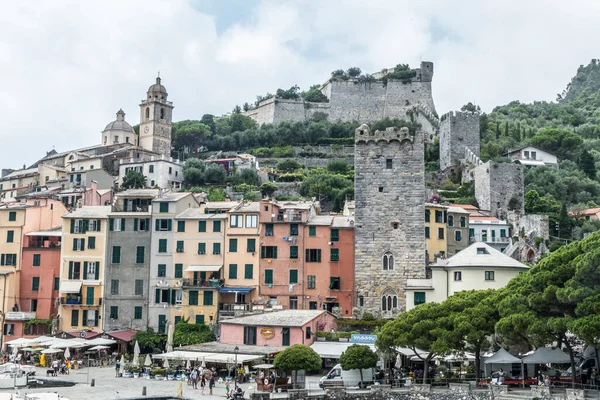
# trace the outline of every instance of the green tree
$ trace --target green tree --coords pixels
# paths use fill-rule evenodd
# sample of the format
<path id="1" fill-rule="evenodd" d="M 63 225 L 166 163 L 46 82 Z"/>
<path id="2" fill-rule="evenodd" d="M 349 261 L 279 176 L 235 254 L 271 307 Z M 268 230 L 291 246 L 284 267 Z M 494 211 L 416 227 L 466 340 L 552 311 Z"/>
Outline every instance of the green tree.
<path id="1" fill-rule="evenodd" d="M 226 194 L 224 190 L 219 188 L 210 188 L 207 192 L 207 201 L 214 202 L 218 202 L 225 201 L 226 199 Z"/>
<path id="2" fill-rule="evenodd" d="M 579 167 L 589 178 L 594 179 L 596 176 L 596 170 L 595 165 L 594 158 L 588 150 L 583 150 L 579 157 L 578 164 Z"/>
<path id="3" fill-rule="evenodd" d="M 346 162 L 342 160 L 334 160 L 336 161 L 332 161 L 327 164 L 327 170 L 332 173 L 335 174 L 339 174 L 344 175 L 348 173 L 350 169 L 350 167 L 347 162 Z"/>
<path id="4" fill-rule="evenodd" d="M 212 163 L 208 166 L 207 166 L 204 172 L 204 179 L 206 183 L 213 184 L 223 184 L 226 179 L 226 171 L 222 167 L 215 163 Z"/>
<path id="5" fill-rule="evenodd" d="M 302 98 L 306 101 L 313 102 L 327 102 L 329 101 L 326 95 L 323 94 L 320 89 L 320 85 L 312 85 L 309 90 L 301 93 Z"/>
<path id="6" fill-rule="evenodd" d="M 143 331 L 139 331 L 135 333 L 132 339 L 134 343 L 137 341 L 139 345 L 142 352 L 160 353 L 160 352 L 164 351 L 165 345 L 167 340 L 167 336 L 155 332 L 152 328 L 148 328 L 147 330 Z"/>
<path id="7" fill-rule="evenodd" d="M 322 361 L 320 357 L 311 347 L 300 344 L 294 344 L 276 355 L 273 363 L 275 367 L 285 371 L 296 371 L 303 370 L 308 372 L 312 371 L 316 371 L 320 369 L 322 365 Z"/>
<path id="8" fill-rule="evenodd" d="M 175 325 L 173 336 L 173 343 L 175 346 L 184 345 L 198 344 L 213 341 L 216 339 L 208 326 L 203 324 L 190 324 L 183 320 L 182 320 Z"/>
<path id="9" fill-rule="evenodd" d="M 471 102 L 468 102 L 468 103 L 464 105 L 461 107 L 461 111 L 474 112 L 480 113 L 481 111 L 480 106 L 476 105 Z"/>
<path id="10" fill-rule="evenodd" d="M 364 387 L 363 369 L 375 368 L 378 361 L 378 356 L 373 352 L 369 346 L 354 344 L 346 349 L 341 355 L 339 360 L 343 370 L 348 370 L 359 369 L 361 378 L 361 382 L 358 386 Z"/>
<path id="11" fill-rule="evenodd" d="M 361 69 L 357 67 L 351 67 L 346 71 L 346 75 L 352 78 L 357 78 L 361 73 Z"/>
<path id="12" fill-rule="evenodd" d="M 287 159 L 279 162 L 276 166 L 276 170 L 280 172 L 286 173 L 290 173 L 295 172 L 303 168 L 303 165 L 293 159 Z"/>
<path id="13" fill-rule="evenodd" d="M 208 114 L 204 114 L 201 119 L 200 122 L 210 128 L 212 134 L 215 134 L 216 132 L 214 119 L 214 115 Z"/>
<path id="14" fill-rule="evenodd" d="M 562 205 L 553 199 L 540 196 L 536 190 L 529 190 L 525 195 L 525 201 L 524 206 L 526 214 L 534 213 L 541 214 L 552 214 L 559 213 L 561 206 Z"/>
<path id="15" fill-rule="evenodd" d="M 123 178 L 123 182 L 121 186 L 124 189 L 131 189 L 146 188 L 146 176 L 134 170 L 129 170 Z"/>
<path id="16" fill-rule="evenodd" d="M 538 131 L 538 133 L 531 138 L 531 144 L 547 151 L 553 152 L 562 157 L 568 158 L 573 156 L 578 150 L 584 140 L 580 136 L 568 130 L 559 128 L 545 128 Z"/>
<path id="17" fill-rule="evenodd" d="M 260 187 L 260 191 L 263 197 L 267 197 L 266 196 L 270 197 L 277 189 L 277 185 L 271 182 L 264 182 Z"/>
<path id="18" fill-rule="evenodd" d="M 345 70 L 339 69 L 332 72 L 331 75 L 334 78 L 339 78 L 346 79 L 347 77 Z"/>
<path id="19" fill-rule="evenodd" d="M 245 168 L 237 171 L 232 177 L 232 182 L 235 186 L 239 185 L 244 184 L 252 186 L 259 186 L 260 180 L 257 171 L 254 169 Z"/>
<path id="20" fill-rule="evenodd" d="M 296 84 L 289 89 L 288 90 L 278 89 L 276 92 L 276 97 L 284 99 L 296 99 L 300 98 L 299 88 Z"/>
<path id="21" fill-rule="evenodd" d="M 210 127 L 204 124 L 200 121 L 192 120 L 183 120 L 185 121 L 180 121 L 173 124 L 172 131 L 173 147 L 177 150 L 187 150 L 193 153 L 198 152 L 200 147 L 212 134 Z"/>
<path id="22" fill-rule="evenodd" d="M 204 161 L 194 158 L 189 158 L 186 162 L 183 168 L 183 175 L 185 183 L 189 186 L 198 186 L 204 184 L 204 175 L 205 165 Z"/>

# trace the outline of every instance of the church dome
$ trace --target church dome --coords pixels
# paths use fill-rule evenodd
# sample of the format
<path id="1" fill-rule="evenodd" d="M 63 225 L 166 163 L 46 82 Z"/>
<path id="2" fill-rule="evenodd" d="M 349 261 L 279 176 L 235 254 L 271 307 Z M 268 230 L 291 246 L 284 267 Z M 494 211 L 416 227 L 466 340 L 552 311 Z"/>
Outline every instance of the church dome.
<path id="1" fill-rule="evenodd" d="M 134 130 L 130 124 L 125 121 L 125 112 L 121 109 L 116 113 L 117 119 L 111 122 L 107 125 L 103 131 L 117 131 L 134 132 Z"/>
<path id="2" fill-rule="evenodd" d="M 158 77 L 156 79 L 156 83 L 150 86 L 148 90 L 148 93 L 160 93 L 165 95 L 166 97 L 167 93 L 166 89 L 161 83 L 161 79 L 162 78 Z"/>

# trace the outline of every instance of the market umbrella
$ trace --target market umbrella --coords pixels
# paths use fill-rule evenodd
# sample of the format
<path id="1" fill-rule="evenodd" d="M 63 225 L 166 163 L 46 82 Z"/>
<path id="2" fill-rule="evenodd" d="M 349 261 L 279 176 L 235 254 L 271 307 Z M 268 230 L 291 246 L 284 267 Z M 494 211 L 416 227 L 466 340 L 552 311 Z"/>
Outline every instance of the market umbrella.
<path id="1" fill-rule="evenodd" d="M 30 347 L 25 347 L 20 350 L 25 351 L 34 351 L 36 350 Z"/>
<path id="2" fill-rule="evenodd" d="M 111 339 L 103 338 L 99 337 L 101 338 L 95 338 L 88 341 L 86 342 L 90 345 L 111 345 L 116 343 L 116 341 Z"/>
<path id="3" fill-rule="evenodd" d="M 152 363 L 151 359 L 150 354 L 147 354 L 145 359 L 144 366 L 149 367 L 153 364 Z"/>
<path id="4" fill-rule="evenodd" d="M 97 345 L 99 346 L 95 346 L 87 350 L 93 351 L 94 350 L 98 350 L 109 349 L 109 346 Z"/>
<path id="5" fill-rule="evenodd" d="M 54 348 L 56 349 L 47 349 L 42 351 L 42 354 L 51 354 L 62 353 L 63 351 L 64 350 Z"/>
<path id="6" fill-rule="evenodd" d="M 173 342 L 174 326 L 173 324 L 169 324 L 168 329 L 168 335 L 166 347 L 166 352 L 173 352 Z"/>
<path id="7" fill-rule="evenodd" d="M 138 366 L 139 362 L 138 359 L 140 355 L 140 349 L 138 341 L 136 340 L 134 348 L 134 357 L 133 364 L 134 366 Z"/>
<path id="8" fill-rule="evenodd" d="M 188 357 L 186 364 L 186 369 L 191 369 L 191 362 L 189 358 Z"/>
<path id="9" fill-rule="evenodd" d="M 120 361 L 120 374 L 123 374 L 125 371 L 125 362 L 124 355 L 122 355 Z"/>
<path id="10" fill-rule="evenodd" d="M 205 358 L 203 355 L 201 367 L 204 368 L 206 368 Z"/>
<path id="11" fill-rule="evenodd" d="M 165 358 L 163 365 L 163 366 L 165 370 L 170 368 L 170 367 L 169 363 L 168 358 Z"/>
<path id="12" fill-rule="evenodd" d="M 65 350 L 64 355 L 65 359 L 71 358 L 70 357 L 70 351 L 68 347 Z"/>

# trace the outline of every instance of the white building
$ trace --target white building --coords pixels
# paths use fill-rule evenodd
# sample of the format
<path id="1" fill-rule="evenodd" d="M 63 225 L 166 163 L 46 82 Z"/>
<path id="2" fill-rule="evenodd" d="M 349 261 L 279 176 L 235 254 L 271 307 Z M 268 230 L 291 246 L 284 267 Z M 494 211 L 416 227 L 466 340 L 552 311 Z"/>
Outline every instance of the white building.
<path id="1" fill-rule="evenodd" d="M 507 222 L 491 216 L 475 215 L 469 215 L 469 238 L 470 242 L 480 242 L 485 243 L 502 252 L 503 252 L 510 242 L 510 237 L 509 226 Z"/>
<path id="2" fill-rule="evenodd" d="M 171 189 L 173 190 L 181 188 L 183 180 L 183 163 L 176 159 L 159 155 L 141 158 L 137 158 L 121 159 L 119 167 L 119 185 L 123 183 L 123 178 L 129 170 L 133 170 L 146 176 L 146 188 L 152 188 L 157 187 L 163 189 Z"/>
<path id="3" fill-rule="evenodd" d="M 545 166 L 558 167 L 558 158 L 556 155 L 533 146 L 529 146 L 511 151 L 505 154 L 507 156 L 511 158 L 515 163 L 519 163 L 528 166 Z"/>
<path id="4" fill-rule="evenodd" d="M 428 279 L 408 279 L 406 295 L 407 311 L 424 302 L 441 302 L 455 293 L 466 290 L 476 290 L 499 289 L 507 285 L 509 281 L 520 273 L 527 271 L 529 267 L 504 254 L 484 243 L 474 243 L 448 259 L 442 260 L 430 265 L 432 276 Z"/>

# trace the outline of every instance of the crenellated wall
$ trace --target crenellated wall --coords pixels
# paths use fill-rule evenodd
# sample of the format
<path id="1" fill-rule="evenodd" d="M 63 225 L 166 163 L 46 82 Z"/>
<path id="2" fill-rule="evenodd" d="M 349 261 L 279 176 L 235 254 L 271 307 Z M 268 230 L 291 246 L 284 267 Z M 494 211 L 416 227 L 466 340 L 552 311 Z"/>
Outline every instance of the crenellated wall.
<path id="1" fill-rule="evenodd" d="M 480 149 L 479 113 L 452 111 L 443 115 L 440 119 L 439 137 L 440 141 L 440 169 L 444 170 L 449 167 L 456 166 L 460 159 L 465 158 L 465 148 L 468 148 L 475 156 L 479 157 Z"/>

